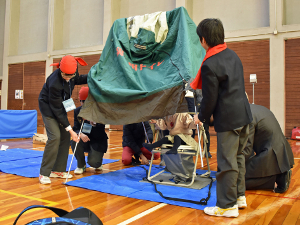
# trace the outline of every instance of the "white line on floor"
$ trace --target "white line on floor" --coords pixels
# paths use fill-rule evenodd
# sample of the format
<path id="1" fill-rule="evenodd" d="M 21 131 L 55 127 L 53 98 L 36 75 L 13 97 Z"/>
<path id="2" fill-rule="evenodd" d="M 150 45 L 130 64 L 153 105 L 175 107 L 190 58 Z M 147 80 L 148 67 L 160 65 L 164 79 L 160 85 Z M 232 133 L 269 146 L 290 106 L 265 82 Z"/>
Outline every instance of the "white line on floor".
<path id="1" fill-rule="evenodd" d="M 148 214 L 149 214 L 154 211 L 165 206 L 166 205 L 168 204 L 162 203 L 145 211 L 127 220 L 123 222 L 118 224 L 119 225 L 126 225 Z"/>

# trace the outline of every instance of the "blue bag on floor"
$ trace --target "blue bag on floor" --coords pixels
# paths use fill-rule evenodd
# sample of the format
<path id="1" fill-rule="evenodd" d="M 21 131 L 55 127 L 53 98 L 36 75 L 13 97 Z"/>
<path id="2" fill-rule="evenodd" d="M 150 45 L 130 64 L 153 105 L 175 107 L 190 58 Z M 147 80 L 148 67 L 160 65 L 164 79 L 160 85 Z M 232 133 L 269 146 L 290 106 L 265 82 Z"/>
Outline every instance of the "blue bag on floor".
<path id="1" fill-rule="evenodd" d="M 86 208 L 82 207 L 77 208 L 70 212 L 68 212 L 64 210 L 59 208 L 51 207 L 40 205 L 33 205 L 24 209 L 18 216 L 14 222 L 13 225 L 15 225 L 22 214 L 31 209 L 38 208 L 44 208 L 49 209 L 59 216 L 60 217 L 52 217 L 48 218 L 40 219 L 27 223 L 26 225 L 34 225 L 38 224 L 43 225 L 52 225 L 50 224 L 63 225 L 103 225 L 103 224 L 99 218 L 90 210 Z"/>

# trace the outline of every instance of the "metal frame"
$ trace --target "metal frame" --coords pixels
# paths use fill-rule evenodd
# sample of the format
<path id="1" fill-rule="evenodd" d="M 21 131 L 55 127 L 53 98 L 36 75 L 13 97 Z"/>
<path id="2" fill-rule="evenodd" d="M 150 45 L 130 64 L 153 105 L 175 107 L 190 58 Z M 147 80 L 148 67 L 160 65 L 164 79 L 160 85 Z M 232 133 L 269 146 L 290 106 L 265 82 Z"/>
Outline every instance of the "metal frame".
<path id="1" fill-rule="evenodd" d="M 173 146 L 171 145 L 162 145 L 161 148 L 155 149 L 152 150 L 152 155 L 150 163 L 148 172 L 147 177 L 148 180 L 155 183 L 171 185 L 176 186 L 188 187 L 192 185 L 194 183 L 196 175 L 196 171 L 198 160 L 202 152 L 201 148 L 201 144 L 196 152 L 192 147 L 187 145 L 183 145 L 179 146 L 178 150 L 178 154 L 184 154 L 196 156 L 195 160 L 195 164 L 194 168 L 191 182 L 187 184 L 183 184 L 177 183 L 177 184 L 171 181 L 165 182 L 166 181 L 161 182 L 153 179 L 156 177 L 167 170 L 165 170 L 165 169 L 151 176 L 151 171 L 153 163 L 154 155 L 156 153 L 162 153 L 161 149 L 163 148 Z M 207 163 L 208 171 L 205 176 L 209 176 L 210 174 L 210 169 L 208 157 L 207 152 L 207 138 L 203 126 L 201 126 L 200 132 L 198 134 L 199 144 L 201 140 L 201 137 L 203 137 L 204 143 L 204 150 L 206 158 Z"/>

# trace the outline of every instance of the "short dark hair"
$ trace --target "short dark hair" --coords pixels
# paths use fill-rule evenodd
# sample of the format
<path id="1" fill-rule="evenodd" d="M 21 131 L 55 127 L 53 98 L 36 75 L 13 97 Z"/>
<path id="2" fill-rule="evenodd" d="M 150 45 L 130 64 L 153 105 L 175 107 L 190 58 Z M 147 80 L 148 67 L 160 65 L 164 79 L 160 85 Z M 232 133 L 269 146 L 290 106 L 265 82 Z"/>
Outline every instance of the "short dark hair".
<path id="1" fill-rule="evenodd" d="M 201 21 L 197 27 L 197 30 L 196 30 L 201 42 L 202 42 L 202 38 L 204 38 L 209 47 L 213 47 L 217 45 L 225 43 L 224 42 L 224 29 L 221 20 L 213 18 L 209 18 Z"/>

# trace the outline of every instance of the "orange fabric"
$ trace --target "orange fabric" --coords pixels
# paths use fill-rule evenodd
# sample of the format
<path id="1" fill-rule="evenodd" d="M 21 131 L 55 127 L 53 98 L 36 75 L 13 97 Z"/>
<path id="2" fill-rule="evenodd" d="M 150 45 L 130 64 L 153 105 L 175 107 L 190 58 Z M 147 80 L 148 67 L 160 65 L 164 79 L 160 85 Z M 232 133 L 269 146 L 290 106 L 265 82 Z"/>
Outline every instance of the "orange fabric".
<path id="1" fill-rule="evenodd" d="M 194 89 L 202 89 L 202 81 L 201 72 L 201 68 L 206 59 L 207 59 L 212 56 L 217 54 L 222 51 L 226 49 L 227 47 L 226 43 L 222 44 L 220 44 L 211 48 L 208 49 L 201 65 L 197 74 L 195 78 L 191 83 L 190 86 Z"/>
<path id="2" fill-rule="evenodd" d="M 82 87 L 79 92 L 79 100 L 86 100 L 87 96 L 88 96 L 89 88 L 90 87 Z"/>
<path id="3" fill-rule="evenodd" d="M 74 57 L 70 55 L 66 55 L 61 59 L 60 63 L 54 63 L 49 66 L 55 66 L 60 69 L 63 73 L 70 74 L 74 74 L 76 72 L 77 68 L 77 61 L 80 65 L 84 66 L 88 65 L 84 60 L 78 57 Z"/>

